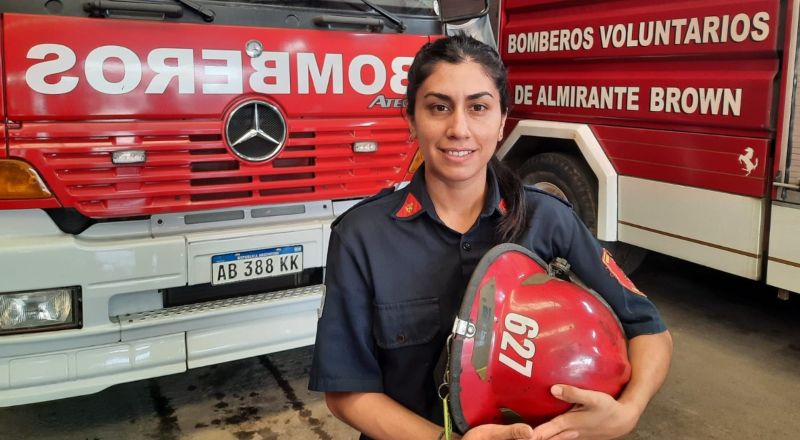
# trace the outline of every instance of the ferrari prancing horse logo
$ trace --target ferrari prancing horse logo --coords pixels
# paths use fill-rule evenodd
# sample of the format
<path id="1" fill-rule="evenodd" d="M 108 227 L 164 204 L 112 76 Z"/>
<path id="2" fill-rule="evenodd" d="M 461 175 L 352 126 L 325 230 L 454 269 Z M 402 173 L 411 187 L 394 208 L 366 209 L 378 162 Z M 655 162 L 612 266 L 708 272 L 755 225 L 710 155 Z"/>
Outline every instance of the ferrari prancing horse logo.
<path id="1" fill-rule="evenodd" d="M 739 163 L 743 166 L 742 170 L 746 172 L 746 176 L 749 176 L 754 169 L 757 168 L 759 162 L 757 157 L 753 163 L 754 149 L 751 147 L 745 147 L 745 153 L 738 156 Z"/>

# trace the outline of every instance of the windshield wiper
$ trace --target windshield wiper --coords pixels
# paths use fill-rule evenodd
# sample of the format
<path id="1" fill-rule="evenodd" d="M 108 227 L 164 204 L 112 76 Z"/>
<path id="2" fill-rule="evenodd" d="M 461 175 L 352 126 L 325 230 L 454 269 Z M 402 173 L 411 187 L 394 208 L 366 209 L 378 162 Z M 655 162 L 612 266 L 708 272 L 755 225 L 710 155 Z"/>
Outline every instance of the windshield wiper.
<path id="1" fill-rule="evenodd" d="M 200 15 L 204 21 L 208 22 L 212 22 L 215 18 L 215 14 L 212 10 L 190 0 L 174 0 L 177 2 Z"/>
<path id="2" fill-rule="evenodd" d="M 404 32 L 407 28 L 405 24 L 398 18 L 392 14 L 380 7 L 372 3 L 368 0 L 360 0 L 365 4 L 391 22 L 397 27 L 399 32 Z M 184 0 L 177 0 L 182 1 Z"/>

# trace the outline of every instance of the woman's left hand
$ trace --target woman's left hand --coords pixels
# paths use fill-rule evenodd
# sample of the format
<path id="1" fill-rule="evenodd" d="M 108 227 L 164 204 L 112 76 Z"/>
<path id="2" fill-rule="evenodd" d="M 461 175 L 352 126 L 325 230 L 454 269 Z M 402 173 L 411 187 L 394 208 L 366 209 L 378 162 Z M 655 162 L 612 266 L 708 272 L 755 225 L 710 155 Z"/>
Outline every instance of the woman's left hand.
<path id="1" fill-rule="evenodd" d="M 627 405 L 602 392 L 581 389 L 576 387 L 565 385 L 555 385 L 551 388 L 551 392 L 557 399 L 576 404 L 571 410 L 535 428 L 533 433 L 536 440 L 603 439 L 613 439 L 624 435 L 633 430 L 641 414 L 640 410 L 632 405 Z"/>

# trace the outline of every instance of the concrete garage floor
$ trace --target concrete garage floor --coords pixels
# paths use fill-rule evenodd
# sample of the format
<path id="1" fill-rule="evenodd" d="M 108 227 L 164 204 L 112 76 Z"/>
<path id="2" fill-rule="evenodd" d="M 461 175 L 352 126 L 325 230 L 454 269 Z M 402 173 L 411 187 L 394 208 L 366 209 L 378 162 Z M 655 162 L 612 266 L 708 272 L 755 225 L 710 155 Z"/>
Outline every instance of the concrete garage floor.
<path id="1" fill-rule="evenodd" d="M 786 303 L 775 299 L 773 291 L 746 280 L 653 254 L 632 278 L 659 306 L 675 337 L 675 353 L 671 373 L 661 393 L 653 400 L 637 430 L 626 439 L 706 439 L 800 439 L 800 297 Z M 97 394 L 52 402 L 0 409 L 0 439 L 235 439 L 242 440 L 277 439 L 320 440 L 357 438 L 357 434 L 328 414 L 321 395 L 305 390 L 311 353 L 310 347 L 195 370 L 163 378 L 116 386 Z"/>
<path id="2" fill-rule="evenodd" d="M 736 277 L 658 255 L 648 257 L 647 265 L 633 277 L 638 286 L 658 304 L 671 330 L 675 343 L 672 367 L 665 386 L 651 403 L 636 432 L 627 438 L 636 439 L 800 439 L 800 298 L 794 297 L 788 303 L 778 300 L 773 289 Z"/>
<path id="3" fill-rule="evenodd" d="M 0 409 L 0 440 L 15 439 L 59 440 L 66 439 L 84 440 L 153 439 L 168 440 L 185 439 L 204 440 L 349 439 L 357 437 L 351 429 L 331 416 L 319 394 L 307 391 L 307 376 L 311 358 L 311 347 L 228 363 L 222 365 L 190 370 L 186 373 L 116 386 L 97 394 L 50 402 Z"/>

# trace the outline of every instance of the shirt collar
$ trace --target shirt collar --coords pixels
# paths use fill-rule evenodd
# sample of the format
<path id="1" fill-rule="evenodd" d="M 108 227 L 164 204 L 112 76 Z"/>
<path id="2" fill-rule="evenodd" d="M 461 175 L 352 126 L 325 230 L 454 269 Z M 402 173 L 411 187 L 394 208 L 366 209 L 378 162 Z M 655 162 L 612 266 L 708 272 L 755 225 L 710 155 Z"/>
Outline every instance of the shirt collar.
<path id="1" fill-rule="evenodd" d="M 505 215 L 507 211 L 505 200 L 501 196 L 499 185 L 496 175 L 492 167 L 490 165 L 487 169 L 487 178 L 488 186 L 487 195 L 481 217 L 486 217 L 490 216 L 496 212 L 501 216 Z"/>
<path id="2" fill-rule="evenodd" d="M 424 168 L 424 163 L 415 173 L 411 181 L 406 189 L 406 194 L 401 204 L 395 207 L 392 215 L 395 219 L 404 220 L 412 220 L 427 212 L 430 217 L 441 222 L 436 212 L 425 185 Z M 507 210 L 505 200 L 501 198 L 498 181 L 492 168 L 488 166 L 487 173 L 487 181 L 488 185 L 487 196 L 483 209 L 480 215 L 481 218 L 488 217 L 497 212 L 500 216 L 505 215 Z"/>

